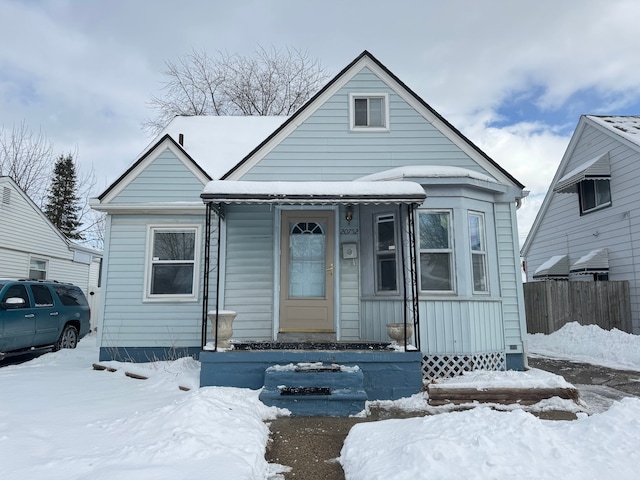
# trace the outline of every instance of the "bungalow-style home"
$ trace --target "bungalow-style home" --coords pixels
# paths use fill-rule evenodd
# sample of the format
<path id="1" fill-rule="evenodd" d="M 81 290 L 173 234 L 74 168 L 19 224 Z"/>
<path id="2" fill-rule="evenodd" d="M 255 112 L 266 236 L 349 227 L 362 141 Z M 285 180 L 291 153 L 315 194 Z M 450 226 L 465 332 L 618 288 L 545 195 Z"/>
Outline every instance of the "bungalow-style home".
<path id="1" fill-rule="evenodd" d="M 93 303 L 98 297 L 100 268 L 102 252 L 79 245 L 71 241 L 53 225 L 43 212 L 17 184 L 14 180 L 6 176 L 0 176 L 0 278 L 10 278 L 47 279 L 73 283 L 82 289 L 94 310 L 92 316 L 97 312 L 98 302 Z"/>
<path id="2" fill-rule="evenodd" d="M 630 333 L 640 334 L 640 266 L 636 260 L 640 238 L 640 192 L 635 182 L 640 176 L 640 116 L 606 116 L 582 115 L 521 251 L 526 269 L 527 281 L 550 279 L 561 279 L 573 281 L 624 280 L 629 282 L 631 317 Z"/>
<path id="3" fill-rule="evenodd" d="M 141 361 L 185 353 L 198 355 L 202 365 L 201 385 L 265 386 L 265 370 L 303 363 L 346 372 L 363 371 L 367 398 L 395 398 L 421 389 L 422 379 L 476 369 L 521 369 L 525 368 L 523 298 L 517 242 L 516 210 L 524 195 L 522 185 L 445 120 L 366 50 L 346 67 L 291 117 L 178 117 L 149 145 L 127 170 L 92 203 L 94 208 L 108 213 L 104 277 L 103 325 L 99 332 L 100 358 Z M 232 350 L 220 342 L 228 317 L 232 318 Z M 390 348 L 387 324 L 400 324 L 396 350 Z M 407 377 L 407 385 L 394 385 L 395 379 Z M 374 377 L 381 371 L 383 387 Z"/>

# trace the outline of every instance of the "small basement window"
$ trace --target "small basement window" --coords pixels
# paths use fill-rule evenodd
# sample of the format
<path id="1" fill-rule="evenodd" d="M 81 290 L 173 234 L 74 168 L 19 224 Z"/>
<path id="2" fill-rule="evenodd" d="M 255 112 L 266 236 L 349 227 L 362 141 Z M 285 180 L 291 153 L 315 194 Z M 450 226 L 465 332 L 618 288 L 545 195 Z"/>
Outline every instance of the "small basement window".
<path id="1" fill-rule="evenodd" d="M 350 126 L 351 130 L 388 130 L 389 126 L 388 101 L 388 94 L 368 94 L 364 95 L 356 94 L 350 94 Z"/>

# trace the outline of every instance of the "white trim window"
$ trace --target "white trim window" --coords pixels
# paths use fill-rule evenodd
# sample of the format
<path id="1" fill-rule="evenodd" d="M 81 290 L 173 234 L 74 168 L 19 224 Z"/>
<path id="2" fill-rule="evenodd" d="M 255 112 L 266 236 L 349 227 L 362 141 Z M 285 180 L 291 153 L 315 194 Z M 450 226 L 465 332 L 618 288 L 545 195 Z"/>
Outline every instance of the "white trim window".
<path id="1" fill-rule="evenodd" d="M 581 214 L 588 213 L 611 205 L 610 181 L 607 179 L 584 179 L 579 184 L 579 197 Z"/>
<path id="2" fill-rule="evenodd" d="M 389 128 L 389 119 L 388 94 L 382 93 L 380 94 L 350 94 L 350 130 L 380 131 L 387 131 Z"/>
<path id="3" fill-rule="evenodd" d="M 47 278 L 48 264 L 47 260 L 35 258 L 31 258 L 28 278 L 34 280 L 43 280 Z"/>
<path id="4" fill-rule="evenodd" d="M 375 274 L 376 280 L 376 293 L 398 293 L 397 264 L 397 246 L 395 214 L 384 214 L 375 216 L 374 226 L 375 230 L 374 235 L 375 262 L 376 266 Z"/>
<path id="5" fill-rule="evenodd" d="M 198 261 L 199 226 L 161 227 L 150 227 L 148 237 L 145 300 L 197 300 Z"/>
<path id="6" fill-rule="evenodd" d="M 473 293 L 488 293 L 487 267 L 487 254 L 486 247 L 485 224 L 484 214 L 477 212 L 468 212 L 468 219 L 472 270 Z"/>
<path id="7" fill-rule="evenodd" d="M 452 223 L 451 219 L 452 215 L 450 211 L 442 211 L 420 210 L 418 214 L 419 224 L 419 253 L 420 287 L 421 291 L 434 292 L 454 292 Z"/>

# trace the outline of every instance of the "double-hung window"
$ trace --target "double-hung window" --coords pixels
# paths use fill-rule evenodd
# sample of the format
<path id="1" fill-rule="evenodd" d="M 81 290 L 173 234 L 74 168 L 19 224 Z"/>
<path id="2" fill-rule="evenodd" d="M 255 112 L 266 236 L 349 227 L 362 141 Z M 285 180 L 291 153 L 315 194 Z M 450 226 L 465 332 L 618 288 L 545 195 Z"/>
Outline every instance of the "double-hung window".
<path id="1" fill-rule="evenodd" d="M 419 245 L 420 267 L 420 287 L 422 291 L 452 292 L 454 288 L 453 269 L 453 249 L 451 219 L 451 211 L 430 211 L 424 210 L 418 212 L 419 220 Z"/>
<path id="2" fill-rule="evenodd" d="M 178 227 L 174 228 L 160 227 L 149 227 L 149 255 L 147 277 L 146 299 L 171 299 L 195 300 L 197 295 L 197 263 L 198 227 Z"/>
<path id="3" fill-rule="evenodd" d="M 34 280 L 43 280 L 47 278 L 47 261 L 40 259 L 32 258 L 30 261 L 29 275 L 28 278 Z"/>
<path id="4" fill-rule="evenodd" d="M 376 281 L 376 292 L 380 292 L 390 293 L 398 291 L 397 280 L 397 258 L 395 216 L 392 214 L 380 215 L 375 217 L 375 233 Z"/>
<path id="5" fill-rule="evenodd" d="M 388 101 L 388 94 L 350 94 L 350 104 L 351 130 L 386 130 L 389 128 Z"/>
<path id="6" fill-rule="evenodd" d="M 473 293 L 484 293 L 488 291 L 487 272 L 487 258 L 484 215 L 481 213 L 469 212 L 468 217 L 470 244 L 472 269 L 473 289 Z"/>
<path id="7" fill-rule="evenodd" d="M 581 214 L 588 213 L 611 205 L 610 181 L 607 179 L 584 179 L 579 184 L 579 188 L 580 208 Z"/>

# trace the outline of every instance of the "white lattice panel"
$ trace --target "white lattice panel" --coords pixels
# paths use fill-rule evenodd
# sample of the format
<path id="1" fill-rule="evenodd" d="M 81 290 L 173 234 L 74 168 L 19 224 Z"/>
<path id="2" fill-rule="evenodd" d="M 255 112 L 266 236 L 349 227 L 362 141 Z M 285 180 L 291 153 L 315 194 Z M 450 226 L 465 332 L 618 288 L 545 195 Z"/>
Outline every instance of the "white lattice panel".
<path id="1" fill-rule="evenodd" d="M 431 355 L 423 357 L 422 368 L 423 374 L 423 378 L 428 381 L 437 378 L 448 377 L 452 377 L 463 374 L 466 371 L 482 370 L 501 371 L 506 370 L 506 356 L 504 352 L 490 352 L 467 355 Z"/>

